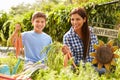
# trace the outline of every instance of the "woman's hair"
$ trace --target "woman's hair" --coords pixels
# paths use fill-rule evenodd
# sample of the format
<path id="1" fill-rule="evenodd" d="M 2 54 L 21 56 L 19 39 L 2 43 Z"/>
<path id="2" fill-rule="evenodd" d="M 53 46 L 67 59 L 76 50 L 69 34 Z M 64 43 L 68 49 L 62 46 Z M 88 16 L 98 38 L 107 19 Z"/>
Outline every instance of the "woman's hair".
<path id="1" fill-rule="evenodd" d="M 41 17 L 45 19 L 46 20 L 47 19 L 45 14 L 41 12 L 37 12 L 33 13 L 32 17 L 32 21 L 33 21 L 37 18 Z"/>
<path id="2" fill-rule="evenodd" d="M 88 25 L 88 20 L 86 12 L 84 8 L 77 8 L 73 9 L 70 13 L 70 16 L 74 14 L 78 14 L 80 16 L 84 19 L 86 18 L 86 20 L 83 25 L 82 27 L 82 31 L 81 29 L 82 33 L 83 39 L 82 38 L 84 47 L 83 52 L 83 58 L 85 59 L 87 55 L 88 52 L 87 52 L 89 48 L 89 45 L 90 33 Z"/>

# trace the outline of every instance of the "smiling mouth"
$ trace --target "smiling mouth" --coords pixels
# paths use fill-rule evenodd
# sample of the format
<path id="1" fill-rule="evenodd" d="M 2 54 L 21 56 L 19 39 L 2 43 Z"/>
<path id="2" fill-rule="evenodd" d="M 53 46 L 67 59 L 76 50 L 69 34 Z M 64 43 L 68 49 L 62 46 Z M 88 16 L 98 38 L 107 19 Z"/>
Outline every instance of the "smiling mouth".
<path id="1" fill-rule="evenodd" d="M 42 29 L 42 27 L 41 26 L 37 26 L 38 29 Z"/>
<path id="2" fill-rule="evenodd" d="M 77 26 L 73 28 L 79 28 Z"/>
<path id="3" fill-rule="evenodd" d="M 78 28 L 77 24 L 75 27 L 74 25 L 74 28 Z"/>

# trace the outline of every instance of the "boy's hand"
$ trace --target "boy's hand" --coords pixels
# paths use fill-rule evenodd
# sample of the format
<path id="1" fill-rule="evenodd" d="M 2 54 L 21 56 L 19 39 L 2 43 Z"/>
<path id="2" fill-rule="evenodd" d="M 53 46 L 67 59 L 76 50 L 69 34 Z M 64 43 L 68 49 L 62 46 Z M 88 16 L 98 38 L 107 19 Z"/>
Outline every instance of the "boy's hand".
<path id="1" fill-rule="evenodd" d="M 65 56 L 67 53 L 71 53 L 71 52 L 68 46 L 66 45 L 65 44 L 62 48 L 62 51 Z"/>
<path id="2" fill-rule="evenodd" d="M 16 24 L 15 27 L 15 32 L 21 31 L 21 25 L 20 24 Z"/>

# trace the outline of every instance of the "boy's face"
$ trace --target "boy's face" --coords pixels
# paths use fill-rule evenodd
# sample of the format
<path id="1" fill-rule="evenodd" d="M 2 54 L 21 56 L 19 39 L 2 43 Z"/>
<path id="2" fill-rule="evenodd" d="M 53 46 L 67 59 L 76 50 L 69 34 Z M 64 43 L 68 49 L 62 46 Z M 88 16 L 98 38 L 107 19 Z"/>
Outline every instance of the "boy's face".
<path id="1" fill-rule="evenodd" d="M 44 28 L 46 24 L 46 20 L 42 17 L 37 17 L 39 18 L 35 18 L 32 22 L 33 27 L 34 25 L 34 31 L 38 33 L 41 33 Z"/>

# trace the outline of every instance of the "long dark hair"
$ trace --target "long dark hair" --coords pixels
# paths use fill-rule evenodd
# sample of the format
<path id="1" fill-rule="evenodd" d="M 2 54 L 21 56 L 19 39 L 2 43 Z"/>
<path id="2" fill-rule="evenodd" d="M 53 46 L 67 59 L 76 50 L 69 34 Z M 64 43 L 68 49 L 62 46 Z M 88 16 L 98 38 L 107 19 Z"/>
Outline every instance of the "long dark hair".
<path id="1" fill-rule="evenodd" d="M 70 14 L 70 17 L 72 14 L 76 14 L 80 15 L 84 20 L 86 17 L 86 23 L 85 21 L 82 27 L 82 32 L 83 40 L 82 38 L 84 47 L 83 52 L 83 57 L 85 60 L 88 52 L 89 44 L 90 37 L 90 33 L 88 25 L 88 20 L 86 12 L 84 8 L 76 8 L 72 10 Z"/>

